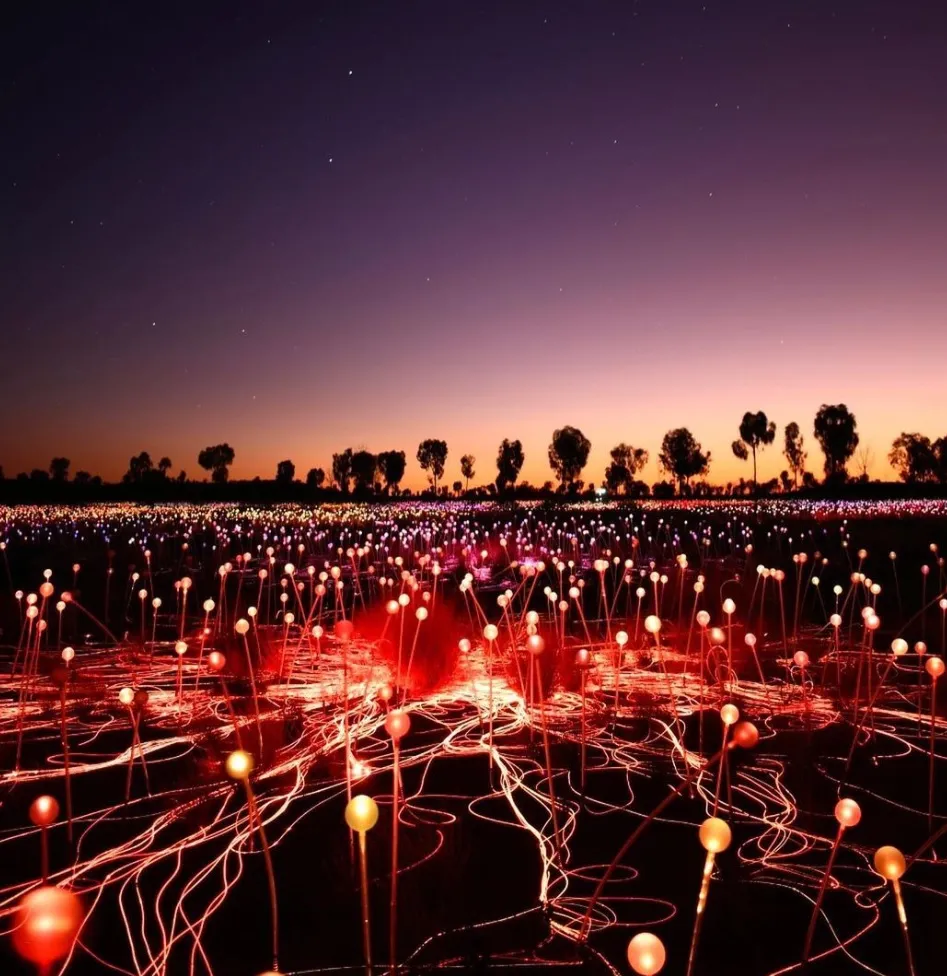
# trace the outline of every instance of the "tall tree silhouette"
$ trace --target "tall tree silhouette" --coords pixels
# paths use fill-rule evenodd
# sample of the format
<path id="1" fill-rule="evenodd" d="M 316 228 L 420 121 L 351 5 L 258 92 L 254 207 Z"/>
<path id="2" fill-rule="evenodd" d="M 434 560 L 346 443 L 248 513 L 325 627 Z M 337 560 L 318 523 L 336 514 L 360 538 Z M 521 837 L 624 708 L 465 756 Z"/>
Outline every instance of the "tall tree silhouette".
<path id="1" fill-rule="evenodd" d="M 764 411 L 754 412 L 745 412 L 739 427 L 740 438 L 732 443 L 732 450 L 737 459 L 746 460 L 752 453 L 754 494 L 758 494 L 757 452 L 774 441 L 776 432 L 776 423 L 768 420 Z"/>
<path id="2" fill-rule="evenodd" d="M 124 483 L 139 484 L 148 479 L 149 476 L 153 469 L 153 463 L 149 453 L 144 451 L 139 454 L 130 458 L 128 469 L 123 478 Z"/>
<path id="3" fill-rule="evenodd" d="M 163 456 L 159 461 L 157 466 L 159 474 L 161 478 L 167 478 L 169 470 L 172 466 L 172 460 L 166 456 Z"/>
<path id="4" fill-rule="evenodd" d="M 376 455 L 363 449 L 353 453 L 351 468 L 356 490 L 363 494 L 372 491 L 374 487 L 376 474 L 378 469 L 378 460 Z"/>
<path id="5" fill-rule="evenodd" d="M 233 463 L 235 456 L 235 450 L 226 442 L 203 449 L 198 456 L 198 464 L 203 468 L 211 472 L 211 478 L 213 482 L 218 484 L 227 483 L 229 476 L 229 466 Z"/>
<path id="6" fill-rule="evenodd" d="M 275 479 L 276 483 L 283 485 L 287 485 L 292 483 L 295 477 L 295 466 L 293 462 L 287 459 L 279 462 L 277 466 Z"/>
<path id="7" fill-rule="evenodd" d="M 513 487 L 518 477 L 524 462 L 524 454 L 521 443 L 518 439 L 512 441 L 505 438 L 499 446 L 496 462 L 498 472 L 496 482 L 498 493 Z"/>
<path id="8" fill-rule="evenodd" d="M 306 485 L 311 488 L 316 489 L 320 489 L 324 484 L 326 475 L 324 469 L 318 467 L 314 467 L 309 470 L 306 477 Z"/>
<path id="9" fill-rule="evenodd" d="M 591 444 L 587 437 L 577 428 L 568 425 L 554 431 L 548 450 L 548 462 L 563 488 L 571 487 L 577 480 L 588 460 Z"/>
<path id="10" fill-rule="evenodd" d="M 606 484 L 609 490 L 618 493 L 628 493 L 635 479 L 635 475 L 644 468 L 650 458 L 647 451 L 641 448 L 635 448 L 623 442 L 615 446 L 610 452 L 612 463 L 607 466 L 605 473 Z"/>
<path id="11" fill-rule="evenodd" d="M 844 404 L 831 405 L 823 404 L 817 413 L 814 422 L 814 435 L 820 444 L 824 455 L 824 468 L 826 479 L 833 481 L 843 480 L 847 477 L 846 466 L 859 444 L 859 436 L 856 430 L 856 418 Z"/>
<path id="12" fill-rule="evenodd" d="M 476 462 L 476 458 L 470 454 L 466 454 L 461 457 L 460 464 L 461 472 L 465 479 L 464 490 L 468 488 L 470 479 L 474 477 L 475 473 L 474 466 Z"/>
<path id="13" fill-rule="evenodd" d="M 70 460 L 64 457 L 54 457 L 51 461 L 49 467 L 49 473 L 53 481 L 62 482 L 67 481 L 69 476 Z"/>
<path id="14" fill-rule="evenodd" d="M 933 445 L 928 437 L 915 432 L 910 433 L 902 432 L 893 442 L 888 457 L 889 463 L 898 473 L 900 478 L 907 483 L 930 482 L 938 480 L 938 459 Z"/>
<path id="15" fill-rule="evenodd" d="M 338 486 L 340 490 L 343 494 L 349 494 L 351 489 L 351 481 L 353 476 L 352 467 L 353 453 L 351 448 L 346 448 L 343 452 L 333 454 L 332 463 L 332 474 L 333 480 Z"/>
<path id="16" fill-rule="evenodd" d="M 795 422 L 790 422 L 784 429 L 784 448 L 783 452 L 793 477 L 793 488 L 797 487 L 800 479 L 805 471 L 805 464 L 807 457 L 807 453 L 804 449 L 804 439 L 800 432 L 799 425 Z"/>
<path id="17" fill-rule="evenodd" d="M 406 456 L 404 451 L 389 450 L 382 452 L 378 455 L 378 468 L 385 481 L 385 490 L 387 494 L 397 490 L 404 476 L 406 468 Z"/>
<path id="18" fill-rule="evenodd" d="M 426 439 L 419 444 L 416 457 L 422 469 L 430 472 L 430 474 L 436 496 L 438 480 L 443 476 L 448 450 L 446 442 L 438 439 Z"/>
<path id="19" fill-rule="evenodd" d="M 701 445 L 687 428 L 677 428 L 667 432 L 663 438 L 659 458 L 659 462 L 662 469 L 678 479 L 679 491 L 683 491 L 684 485 L 689 483 L 690 478 L 704 474 L 708 471 L 711 459 L 711 452 L 703 452 Z"/>

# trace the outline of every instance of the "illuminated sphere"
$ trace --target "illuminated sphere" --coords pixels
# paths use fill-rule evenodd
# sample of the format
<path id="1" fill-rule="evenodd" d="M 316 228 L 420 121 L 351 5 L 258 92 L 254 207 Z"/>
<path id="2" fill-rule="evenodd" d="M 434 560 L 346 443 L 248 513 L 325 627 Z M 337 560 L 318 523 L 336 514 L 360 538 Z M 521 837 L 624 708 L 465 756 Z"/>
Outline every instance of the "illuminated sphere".
<path id="1" fill-rule="evenodd" d="M 119 693 L 119 701 L 126 706 L 130 706 L 134 699 L 134 692 L 132 688 L 128 687 L 123 687 Z"/>
<path id="2" fill-rule="evenodd" d="M 704 629 L 709 623 L 710 619 L 710 615 L 706 610 L 702 610 L 697 613 L 696 618 L 697 623 Z"/>
<path id="3" fill-rule="evenodd" d="M 699 594 L 703 592 L 705 587 L 703 582 L 698 581 L 693 584 L 693 590 L 695 594 Z"/>
<path id="4" fill-rule="evenodd" d="M 216 672 L 222 670 L 226 663 L 225 655 L 219 651 L 215 650 L 209 653 L 207 660 L 208 666 L 211 670 Z"/>
<path id="5" fill-rule="evenodd" d="M 734 725 L 739 719 L 740 715 L 739 710 L 734 704 L 725 704 L 720 710 L 721 719 L 725 725 L 730 726 Z"/>
<path id="6" fill-rule="evenodd" d="M 785 573 L 782 569 L 777 569 L 773 574 L 775 579 L 780 583 L 785 580 Z"/>
<path id="7" fill-rule="evenodd" d="M 206 599 L 203 604 L 203 608 L 206 613 L 209 613 L 213 611 L 215 607 L 215 602 L 211 599 Z"/>
<path id="8" fill-rule="evenodd" d="M 378 807 L 374 799 L 366 795 L 362 794 L 353 797 L 346 806 L 344 814 L 347 825 L 353 830 L 363 833 L 371 829 L 377 822 L 379 815 Z"/>
<path id="9" fill-rule="evenodd" d="M 908 652 L 908 643 L 902 638 L 897 638 L 892 641 L 891 647 L 892 653 L 896 656 L 902 656 Z"/>
<path id="10" fill-rule="evenodd" d="M 848 828 L 854 827 L 860 822 L 861 816 L 861 812 L 859 804 L 855 801 L 851 799 L 840 799 L 836 805 L 834 810 L 834 814 L 837 821 L 841 826 Z"/>
<path id="11" fill-rule="evenodd" d="M 393 695 L 393 689 L 390 684 L 385 683 L 381 686 L 378 693 L 379 697 L 385 702 L 389 702 Z"/>
<path id="12" fill-rule="evenodd" d="M 751 722 L 747 721 L 743 721 L 736 724 L 732 734 L 733 742 L 741 748 L 748 749 L 754 748 L 759 740 L 759 733 L 757 727 Z"/>
<path id="13" fill-rule="evenodd" d="M 744 640 L 747 646 L 752 647 L 756 647 L 757 639 L 754 633 L 749 632 L 745 634 Z"/>
<path id="14" fill-rule="evenodd" d="M 580 595 L 580 590 L 574 586 L 569 589 L 568 593 L 569 597 L 573 599 L 577 599 Z"/>
<path id="15" fill-rule="evenodd" d="M 41 795 L 34 800 L 29 809 L 29 816 L 32 823 L 36 826 L 46 827 L 55 822 L 59 814 L 59 805 L 57 801 L 54 797 L 47 795 Z"/>
<path id="16" fill-rule="evenodd" d="M 83 915 L 80 899 L 73 892 L 59 887 L 43 886 L 25 895 L 18 907 L 12 935 L 15 948 L 22 957 L 43 970 L 69 953 L 82 922 Z"/>
<path id="17" fill-rule="evenodd" d="M 256 617 L 258 612 L 257 608 L 254 606 L 249 606 L 247 609 L 247 616 L 251 618 L 251 619 Z"/>
<path id="18" fill-rule="evenodd" d="M 74 659 L 75 655 L 75 651 L 71 646 L 63 649 L 61 653 L 61 657 L 64 662 L 69 663 Z"/>
<path id="19" fill-rule="evenodd" d="M 498 635 L 498 628 L 492 624 L 487 624 L 483 630 L 483 637 L 488 641 L 495 641 Z"/>
<path id="20" fill-rule="evenodd" d="M 736 608 L 735 604 L 733 600 L 728 598 L 723 602 L 722 609 L 726 614 L 731 615 L 735 612 Z"/>
<path id="21" fill-rule="evenodd" d="M 710 629 L 710 639 L 715 644 L 722 644 L 725 638 L 723 630 L 717 626 Z"/>
<path id="22" fill-rule="evenodd" d="M 386 606 L 386 610 L 389 615 L 394 615 L 398 613 L 399 609 L 399 605 L 396 600 L 392 599 L 387 602 Z"/>
<path id="23" fill-rule="evenodd" d="M 643 976 L 654 976 L 663 968 L 666 958 L 665 948 L 660 938 L 650 933 L 639 933 L 630 940 L 627 950 L 627 958 L 634 972 Z"/>
<path id="24" fill-rule="evenodd" d="M 576 651 L 575 662 L 576 666 L 580 668 L 588 667 L 591 661 L 591 656 L 589 651 L 587 648 L 583 648 Z"/>
<path id="25" fill-rule="evenodd" d="M 226 770 L 228 775 L 232 778 L 238 780 L 245 780 L 249 777 L 254 765 L 254 761 L 253 757 L 250 753 L 243 750 L 236 750 L 229 754 L 226 761 Z"/>
<path id="26" fill-rule="evenodd" d="M 926 660 L 925 667 L 929 675 L 934 679 L 936 679 L 943 675 L 945 670 L 945 663 L 939 656 L 932 656 Z"/>
<path id="27" fill-rule="evenodd" d="M 324 636 L 324 628 L 320 625 L 313 625 L 312 632 L 312 636 L 319 640 Z"/>
<path id="28" fill-rule="evenodd" d="M 831 625 L 836 628 L 840 627 L 842 623 L 842 619 L 840 615 L 835 613 L 831 615 L 830 620 Z"/>
<path id="29" fill-rule="evenodd" d="M 42 596 L 47 599 L 53 594 L 54 588 L 52 584 L 48 582 L 41 585 L 39 591 Z"/>
<path id="30" fill-rule="evenodd" d="M 180 640 L 175 643 L 175 653 L 181 656 L 187 653 L 188 648 L 186 642 Z"/>
<path id="31" fill-rule="evenodd" d="M 889 880 L 897 880 L 903 875 L 906 869 L 906 864 L 904 856 L 895 846 L 883 846 L 876 850 L 873 861 L 875 871 L 883 877 Z"/>
<path id="32" fill-rule="evenodd" d="M 537 655 L 541 654 L 545 648 L 545 642 L 541 635 L 535 634 L 527 638 L 527 649 L 530 654 Z"/>
<path id="33" fill-rule="evenodd" d="M 716 817 L 711 817 L 704 820 L 699 829 L 699 837 L 701 845 L 709 852 L 720 853 L 729 847 L 732 837 L 731 830 L 725 821 Z"/>
<path id="34" fill-rule="evenodd" d="M 635 592 L 636 592 L 636 596 L 639 600 L 643 598 L 646 594 L 646 590 L 642 587 L 638 587 Z"/>
<path id="35" fill-rule="evenodd" d="M 348 642 L 351 638 L 354 632 L 354 626 L 351 620 L 338 620 L 334 627 L 334 634 L 337 639 L 343 642 Z"/>
<path id="36" fill-rule="evenodd" d="M 426 620 L 428 616 L 428 612 L 427 608 L 423 607 L 419 607 L 416 611 L 416 619 L 420 622 Z"/>
<path id="37" fill-rule="evenodd" d="M 399 595 L 398 600 L 399 605 L 403 607 L 407 606 L 410 602 L 410 598 L 407 593 L 403 593 Z"/>
<path id="38" fill-rule="evenodd" d="M 287 626 L 292 625 L 295 621 L 295 616 L 293 612 L 288 612 L 284 614 L 284 622 Z"/>
<path id="39" fill-rule="evenodd" d="M 942 598 L 939 602 L 939 608 L 943 611 L 947 611 L 947 598 Z"/>
<path id="40" fill-rule="evenodd" d="M 386 730 L 393 740 L 398 741 L 410 730 L 410 718 L 408 713 L 400 709 L 396 709 L 389 712 L 386 718 L 385 725 Z"/>
<path id="41" fill-rule="evenodd" d="M 241 618 L 236 621 L 235 628 L 236 633 L 240 635 L 245 635 L 249 631 L 250 625 L 246 619 Z"/>
<path id="42" fill-rule="evenodd" d="M 917 641 L 914 646 L 914 651 L 918 656 L 922 656 L 926 654 L 928 649 L 927 644 L 923 641 Z"/>
<path id="43" fill-rule="evenodd" d="M 623 647 L 627 644 L 629 639 L 629 635 L 624 631 L 618 631 L 615 636 L 615 640 L 619 647 Z"/>
<path id="44" fill-rule="evenodd" d="M 659 617 L 655 615 L 648 615 L 645 620 L 644 625 L 648 633 L 655 635 L 659 633 L 661 629 L 661 621 Z"/>
<path id="45" fill-rule="evenodd" d="M 880 618 L 874 614 L 870 614 L 866 620 L 866 626 L 868 630 L 875 631 L 880 627 Z"/>
<path id="46" fill-rule="evenodd" d="M 804 651 L 799 650 L 793 655 L 793 661 L 796 666 L 801 669 L 805 669 L 809 664 L 809 655 Z"/>
<path id="47" fill-rule="evenodd" d="M 539 615 L 537 611 L 531 609 L 526 615 L 526 623 L 530 625 L 537 625 L 539 622 Z"/>

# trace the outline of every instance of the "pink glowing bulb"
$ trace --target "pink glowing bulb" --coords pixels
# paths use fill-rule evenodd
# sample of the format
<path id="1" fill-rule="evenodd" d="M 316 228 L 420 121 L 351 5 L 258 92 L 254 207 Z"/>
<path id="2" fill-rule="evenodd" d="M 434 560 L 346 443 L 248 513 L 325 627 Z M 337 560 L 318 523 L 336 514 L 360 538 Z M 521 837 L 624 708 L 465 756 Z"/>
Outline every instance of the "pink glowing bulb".
<path id="1" fill-rule="evenodd" d="M 734 704 L 725 704 L 720 710 L 720 715 L 722 720 L 725 725 L 730 726 L 734 725 L 739 719 L 740 715 L 739 710 Z"/>
<path id="2" fill-rule="evenodd" d="M 13 927 L 13 942 L 18 953 L 44 971 L 69 952 L 82 922 L 82 909 L 80 900 L 73 892 L 60 887 L 44 886 L 28 893 L 21 901 L 17 909 L 16 921 Z"/>
<path id="3" fill-rule="evenodd" d="M 943 675 L 945 670 L 945 663 L 939 656 L 932 656 L 925 662 L 925 667 L 929 675 L 935 680 Z"/>
<path id="4" fill-rule="evenodd" d="M 666 959 L 666 952 L 663 943 L 657 936 L 650 933 L 639 933 L 630 940 L 627 950 L 627 958 L 632 969 L 640 976 L 655 976 L 664 966 Z"/>
<path id="5" fill-rule="evenodd" d="M 31 822 L 36 826 L 47 827 L 55 822 L 59 814 L 59 805 L 54 797 L 47 795 L 41 795 L 34 800 L 29 809 L 29 814 Z"/>
<path id="6" fill-rule="evenodd" d="M 393 740 L 398 741 L 410 730 L 410 718 L 407 712 L 397 709 L 389 712 L 386 718 L 385 725 L 385 729 Z"/>
<path id="7" fill-rule="evenodd" d="M 836 805 L 834 811 L 835 817 L 840 826 L 847 828 L 855 827 L 860 822 L 861 816 L 861 810 L 859 805 L 855 800 L 849 799 L 840 799 Z"/>
<path id="8" fill-rule="evenodd" d="M 793 655 L 793 661 L 796 666 L 797 667 L 804 670 L 809 664 L 809 655 L 804 651 L 799 650 Z"/>
<path id="9" fill-rule="evenodd" d="M 526 643 L 528 652 L 533 655 L 538 655 L 542 653 L 545 648 L 545 641 L 539 634 L 529 636 Z"/>

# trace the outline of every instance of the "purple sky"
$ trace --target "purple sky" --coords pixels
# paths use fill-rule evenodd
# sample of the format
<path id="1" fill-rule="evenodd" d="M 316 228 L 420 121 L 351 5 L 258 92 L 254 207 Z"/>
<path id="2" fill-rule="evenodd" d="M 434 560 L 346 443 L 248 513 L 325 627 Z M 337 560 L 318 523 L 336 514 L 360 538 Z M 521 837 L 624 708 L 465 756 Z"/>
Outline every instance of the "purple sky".
<path id="1" fill-rule="evenodd" d="M 424 482 L 413 455 L 421 438 L 442 436 L 449 444 L 447 480 L 458 478 L 461 454 L 477 455 L 477 482 L 493 480 L 496 446 L 504 436 L 523 440 L 529 481 L 551 478 L 545 453 L 553 427 L 579 425 L 594 444 L 585 479 L 600 482 L 609 448 L 621 439 L 650 450 L 649 480 L 663 432 L 684 424 L 713 452 L 712 481 L 751 475 L 728 448 L 744 411 L 763 409 L 779 424 L 800 422 L 815 471 L 822 469 L 811 420 L 821 402 L 846 402 L 882 476 L 891 439 L 903 429 L 947 435 L 947 12 L 929 1 L 626 3 L 469 3 L 97 5 L 26 10 L 3 36 L 4 152 L 0 158 L 3 274 L 0 278 L 0 461 L 8 477 L 64 453 L 78 467 L 116 479 L 141 449 L 198 477 L 197 450 L 225 439 L 236 448 L 235 477 L 272 476 L 279 459 L 292 458 L 300 477 L 344 446 L 407 450 L 409 486 Z M 761 456 L 761 478 L 785 468 L 778 443 Z"/>

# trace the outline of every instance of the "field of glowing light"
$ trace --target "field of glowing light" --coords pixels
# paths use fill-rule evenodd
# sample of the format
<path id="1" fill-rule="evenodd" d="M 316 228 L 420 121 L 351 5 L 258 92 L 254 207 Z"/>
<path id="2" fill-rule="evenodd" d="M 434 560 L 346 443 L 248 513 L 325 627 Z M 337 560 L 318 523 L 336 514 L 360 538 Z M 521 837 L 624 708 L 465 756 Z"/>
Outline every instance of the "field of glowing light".
<path id="1" fill-rule="evenodd" d="M 934 927 L 947 911 L 947 721 L 938 688 L 945 653 L 947 503 L 663 503 L 561 506 L 438 504 L 291 506 L 107 506 L 0 509 L 0 916 L 0 973 L 259 976 L 263 972 L 465 972 L 925 974 L 941 971 Z"/>

